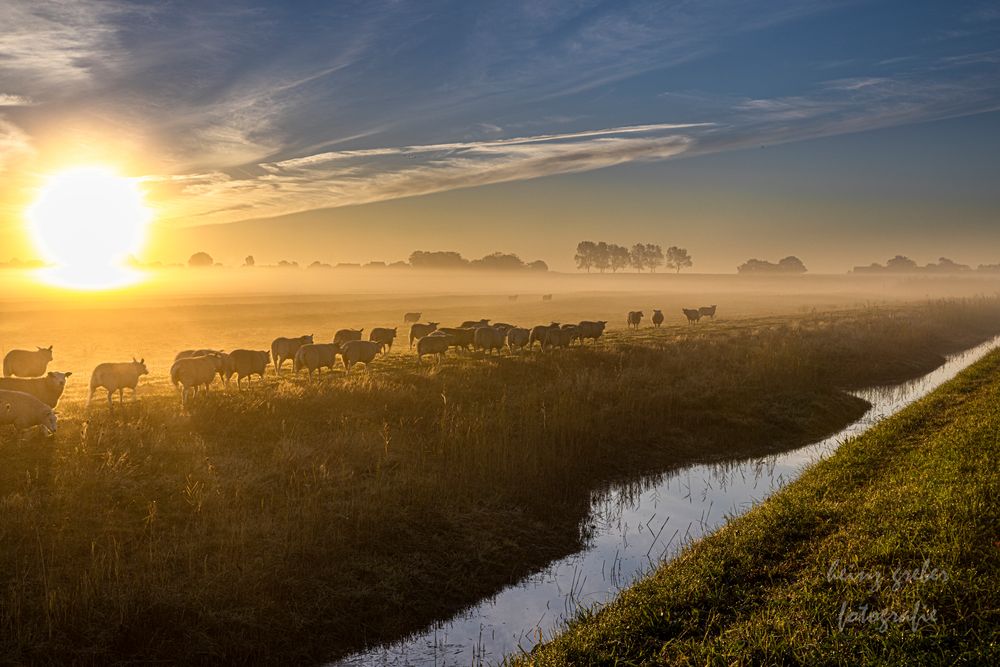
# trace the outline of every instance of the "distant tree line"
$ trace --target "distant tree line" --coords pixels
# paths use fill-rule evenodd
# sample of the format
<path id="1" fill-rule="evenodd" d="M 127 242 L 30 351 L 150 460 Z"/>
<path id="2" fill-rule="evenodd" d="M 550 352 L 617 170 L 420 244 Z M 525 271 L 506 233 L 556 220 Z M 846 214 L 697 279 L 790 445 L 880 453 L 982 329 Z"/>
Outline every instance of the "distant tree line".
<path id="1" fill-rule="evenodd" d="M 307 269 L 360 268 L 404 268 L 427 269 L 474 269 L 507 271 L 524 270 L 547 271 L 549 266 L 542 260 L 526 262 L 515 254 L 495 252 L 478 259 L 467 260 L 460 253 L 452 251 L 414 251 L 409 258 L 409 262 L 403 261 L 388 263 L 381 261 L 372 261 L 365 264 L 357 263 L 340 263 L 333 265 L 317 260 L 307 265 Z M 207 252 L 196 252 L 188 260 L 188 266 L 194 268 L 220 266 Z M 277 268 L 296 269 L 300 268 L 297 261 L 281 260 L 275 265 L 259 268 Z M 244 259 L 243 267 L 248 268 L 259 267 L 254 257 L 250 255 Z"/>
<path id="2" fill-rule="evenodd" d="M 906 256 L 898 255 L 886 261 L 885 265 L 874 263 L 868 266 L 858 266 L 853 269 L 853 273 L 941 273 L 950 274 L 972 272 L 972 268 L 968 265 L 958 263 L 946 257 L 940 257 L 937 263 L 929 263 L 920 267 L 917 262 Z M 980 264 L 974 271 L 981 272 L 1000 272 L 1000 264 Z"/>
<path id="3" fill-rule="evenodd" d="M 579 269 L 588 271 L 596 270 L 602 273 L 610 269 L 613 273 L 630 267 L 639 272 L 646 270 L 653 272 L 659 267 L 664 266 L 677 272 L 694 264 L 686 249 L 671 245 L 664 254 L 660 245 L 637 243 L 629 248 L 624 246 L 603 242 L 583 241 L 578 244 L 574 259 Z"/>
<path id="4" fill-rule="evenodd" d="M 749 259 L 737 268 L 737 273 L 742 274 L 778 273 L 791 274 L 799 274 L 807 272 L 807 268 L 799 258 L 794 256 L 788 256 L 775 263 L 764 260 L 756 259 Z"/>

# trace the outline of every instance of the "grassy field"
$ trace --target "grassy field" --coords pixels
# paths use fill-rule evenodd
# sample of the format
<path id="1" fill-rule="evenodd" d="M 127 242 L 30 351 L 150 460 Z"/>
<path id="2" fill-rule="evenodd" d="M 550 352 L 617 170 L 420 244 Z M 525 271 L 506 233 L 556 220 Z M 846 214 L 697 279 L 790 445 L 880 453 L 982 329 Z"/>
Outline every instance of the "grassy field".
<path id="1" fill-rule="evenodd" d="M 599 346 L 486 360 L 471 354 L 435 367 L 394 352 L 367 373 L 329 375 L 320 382 L 271 375 L 252 392 L 215 391 L 183 412 L 163 373 L 174 350 L 203 343 L 229 347 L 259 339 L 266 328 L 295 335 L 324 313 L 323 304 L 310 302 L 295 320 L 289 307 L 263 312 L 198 305 L 198 327 L 190 312 L 145 312 L 135 325 L 151 338 L 138 338 L 155 368 L 137 402 L 109 412 L 106 405 L 83 406 L 83 377 L 67 394 L 56 439 L 17 442 L 8 430 L 0 434 L 0 661 L 106 662 L 112 660 L 317 662 L 412 632 L 579 548 L 591 493 L 614 481 L 699 461 L 758 456 L 803 444 L 836 430 L 863 412 L 865 405 L 841 389 L 913 377 L 938 365 L 945 354 L 1000 333 L 1000 302 L 984 299 L 739 319 L 637 332 L 612 331 Z M 54 332 L 57 363 L 65 349 L 81 365 L 105 354 L 107 339 L 67 322 Z M 135 316 L 88 314 L 109 333 Z M 37 313 L 3 323 L 21 331 Z"/>
<path id="2" fill-rule="evenodd" d="M 834 455 L 805 472 L 800 479 L 742 517 L 695 544 L 599 612 L 582 615 L 561 636 L 514 662 L 536 665 L 633 664 L 911 664 L 997 664 L 1000 659 L 1000 505 L 1000 479 L 995 465 L 1000 452 L 1000 352 L 993 353 L 931 396 L 842 446 Z"/>

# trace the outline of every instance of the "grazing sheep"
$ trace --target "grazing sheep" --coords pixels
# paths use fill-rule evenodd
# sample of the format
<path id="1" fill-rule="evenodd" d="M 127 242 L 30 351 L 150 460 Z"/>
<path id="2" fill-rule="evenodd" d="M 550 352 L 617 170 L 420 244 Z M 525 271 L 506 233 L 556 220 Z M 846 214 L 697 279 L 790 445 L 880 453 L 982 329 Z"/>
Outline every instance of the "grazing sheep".
<path id="1" fill-rule="evenodd" d="M 593 339 L 596 343 L 598 338 L 602 336 L 606 327 L 607 321 L 581 321 L 578 325 L 578 337 L 582 344 L 586 338 Z"/>
<path id="2" fill-rule="evenodd" d="M 397 327 L 392 328 L 376 327 L 371 330 L 369 337 L 369 341 L 381 342 L 385 344 L 388 351 L 391 351 L 392 346 L 397 333 Z"/>
<path id="3" fill-rule="evenodd" d="M 553 322 L 549 325 L 539 325 L 535 326 L 530 330 L 528 344 L 528 348 L 532 349 L 535 342 L 537 342 L 544 348 L 545 337 L 550 329 L 558 329 L 561 324 Z"/>
<path id="4" fill-rule="evenodd" d="M 198 356 L 216 356 L 223 360 L 220 366 L 218 373 L 221 380 L 228 386 L 229 377 L 233 374 L 227 371 L 229 367 L 228 358 L 228 354 L 220 350 L 210 349 L 196 349 L 194 350 L 184 350 L 176 354 L 174 360 L 175 362 L 180 359 Z"/>
<path id="5" fill-rule="evenodd" d="M 53 346 L 45 348 L 39 347 L 34 351 L 15 349 L 8 352 L 3 361 L 3 377 L 15 376 L 26 377 L 42 377 L 47 371 L 47 365 L 53 360 Z"/>
<path id="6" fill-rule="evenodd" d="M 362 340 L 362 335 L 364 328 L 356 330 L 348 329 L 341 329 L 336 332 L 333 341 L 335 343 L 343 345 L 345 343 L 353 341 L 358 341 Z"/>
<path id="7" fill-rule="evenodd" d="M 409 345 L 412 350 L 414 340 L 419 340 L 433 332 L 437 329 L 439 323 L 435 322 L 431 322 L 426 324 L 416 323 L 411 325 L 409 337 Z"/>
<path id="8" fill-rule="evenodd" d="M 490 319 L 481 319 L 474 321 L 471 320 L 463 322 L 460 326 L 460 328 L 474 328 L 485 327 L 490 326 Z"/>
<path id="9" fill-rule="evenodd" d="M 578 337 L 577 325 L 564 325 L 559 328 L 549 328 L 542 342 L 542 349 L 567 347 L 571 345 L 572 341 Z"/>
<path id="10" fill-rule="evenodd" d="M 660 328 L 664 320 L 664 317 L 661 310 L 654 309 L 652 317 L 652 322 L 655 328 Z"/>
<path id="11" fill-rule="evenodd" d="M 428 335 L 422 338 L 417 341 L 417 350 L 418 360 L 422 360 L 423 355 L 436 354 L 439 362 L 444 358 L 447 351 L 453 340 L 452 336 L 445 334 L 439 335 Z"/>
<path id="12" fill-rule="evenodd" d="M 550 294 L 545 294 L 543 295 L 542 296 L 542 301 L 552 301 L 554 295 Z"/>
<path id="13" fill-rule="evenodd" d="M 442 327 L 436 332 L 449 335 L 453 338 L 451 345 L 454 347 L 460 347 L 469 350 L 474 343 L 474 339 L 475 329 L 462 327 L 455 328 L 449 327 Z"/>
<path id="14" fill-rule="evenodd" d="M 0 425 L 13 425 L 20 434 L 27 430 L 37 426 L 47 435 L 53 435 L 57 429 L 57 418 L 53 408 L 34 396 L 18 391 L 0 390 Z"/>
<path id="15" fill-rule="evenodd" d="M 630 328 L 638 329 L 641 321 L 644 315 L 643 311 L 629 311 L 627 318 L 627 323 Z"/>
<path id="16" fill-rule="evenodd" d="M 403 320 L 404 324 L 411 324 L 419 322 L 423 314 L 419 312 L 409 312 L 404 314 Z"/>
<path id="17" fill-rule="evenodd" d="M 685 308 L 681 310 L 687 318 L 689 324 L 694 324 L 698 322 L 701 317 L 700 309 L 687 309 Z"/>
<path id="18" fill-rule="evenodd" d="M 699 312 L 702 317 L 708 317 L 714 320 L 715 315 L 717 306 L 716 305 L 712 305 L 707 307 L 699 307 Z"/>
<path id="19" fill-rule="evenodd" d="M 226 366 L 227 379 L 235 373 L 237 377 L 238 389 L 242 389 L 241 380 L 246 377 L 249 385 L 253 374 L 259 375 L 263 380 L 267 365 L 270 363 L 269 352 L 243 349 L 236 349 L 229 353 Z"/>
<path id="20" fill-rule="evenodd" d="M 32 395 L 51 407 L 55 408 L 64 390 L 67 378 L 71 376 L 73 372 L 48 372 L 45 377 L 37 378 L 0 378 L 0 390 L 18 391 Z"/>
<path id="21" fill-rule="evenodd" d="M 375 358 L 384 348 L 384 343 L 373 341 L 352 340 L 342 345 L 340 353 L 346 370 L 349 373 L 352 366 L 358 363 L 364 363 L 367 369 L 370 365 Z"/>
<path id="22" fill-rule="evenodd" d="M 314 343 L 313 334 L 292 338 L 278 337 L 271 343 L 271 355 L 277 374 L 280 374 L 282 364 L 286 360 L 290 360 L 294 361 L 295 354 L 302 345 Z"/>
<path id="23" fill-rule="evenodd" d="M 138 381 L 141 376 L 149 373 L 143 359 L 137 361 L 133 358 L 132 362 L 114 363 L 101 363 L 94 370 L 91 377 L 88 401 L 89 405 L 97 388 L 102 387 L 108 391 L 108 398 L 109 408 L 112 404 L 112 396 L 117 390 L 121 404 L 124 400 L 124 389 L 128 388 L 133 391 L 133 400 L 135 400 Z"/>
<path id="24" fill-rule="evenodd" d="M 504 338 L 501 332 L 493 327 L 482 327 L 476 328 L 474 332 L 474 348 L 483 350 L 488 354 L 494 350 L 499 354 L 504 342 Z"/>
<path id="25" fill-rule="evenodd" d="M 313 371 L 320 371 L 324 367 L 328 368 L 333 371 L 337 355 L 340 351 L 340 345 L 336 343 L 304 344 L 297 352 L 293 362 L 293 372 L 297 373 L 304 368 L 308 371 L 309 378 L 312 379 Z"/>
<path id="26" fill-rule="evenodd" d="M 202 387 L 207 391 L 222 366 L 222 359 L 215 355 L 205 355 L 201 356 L 183 358 L 174 362 L 170 370 L 170 378 L 172 382 L 181 392 L 182 407 L 186 405 L 189 394 L 192 396 L 197 394 L 198 389 Z"/>
<path id="27" fill-rule="evenodd" d="M 512 353 L 515 347 L 521 349 L 528 345 L 530 334 L 531 333 L 528 329 L 517 327 L 512 327 L 506 331 L 505 340 L 508 348 Z"/>

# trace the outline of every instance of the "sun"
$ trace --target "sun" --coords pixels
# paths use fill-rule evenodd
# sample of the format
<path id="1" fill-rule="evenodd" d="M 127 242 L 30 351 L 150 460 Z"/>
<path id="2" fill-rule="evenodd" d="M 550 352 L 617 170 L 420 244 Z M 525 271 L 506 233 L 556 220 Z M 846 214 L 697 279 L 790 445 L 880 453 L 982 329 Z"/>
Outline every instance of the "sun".
<path id="1" fill-rule="evenodd" d="M 136 282 L 142 275 L 127 264 L 129 257 L 142 249 L 146 239 L 146 229 L 152 217 L 136 180 L 119 175 L 112 169 L 100 165 L 74 168 L 54 174 L 47 179 L 34 202 L 27 211 L 27 220 L 36 245 L 50 266 L 42 271 L 42 278 L 49 282 L 78 289 L 103 289 Z"/>

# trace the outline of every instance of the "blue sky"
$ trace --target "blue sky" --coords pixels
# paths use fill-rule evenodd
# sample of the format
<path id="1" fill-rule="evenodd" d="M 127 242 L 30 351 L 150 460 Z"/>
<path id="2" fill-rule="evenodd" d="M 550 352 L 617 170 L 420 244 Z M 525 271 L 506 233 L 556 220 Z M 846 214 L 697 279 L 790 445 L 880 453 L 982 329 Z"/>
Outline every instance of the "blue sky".
<path id="1" fill-rule="evenodd" d="M 542 180 L 530 189 L 539 207 L 552 211 L 573 188 L 590 188 L 649 208 L 622 222 L 635 234 L 658 235 L 653 223 L 665 189 L 674 193 L 678 210 L 698 204 L 686 192 L 714 191 L 713 202 L 764 201 L 770 211 L 784 202 L 802 218 L 811 200 L 879 214 L 859 243 L 908 228 L 908 197 L 931 196 L 945 214 L 951 192 L 962 191 L 971 249 L 995 236 L 998 163 L 993 147 L 1000 120 L 1000 5 L 982 2 L 587 2 L 310 2 L 246 3 L 5 0 L 0 15 L 0 236 L 17 227 L 19 212 L 39 177 L 70 162 L 92 161 L 116 163 L 131 174 L 144 176 L 163 225 L 181 227 L 301 213 L 337 225 L 336 208 L 426 196 L 445 209 L 459 201 L 471 213 L 497 196 L 497 185 Z M 763 220 L 722 214 L 689 221 L 719 235 L 798 234 L 803 245 L 837 229 L 784 226 L 772 231 Z M 574 238 L 576 221 L 557 221 L 539 252 Z M 483 243 L 452 228 L 441 237 L 470 252 Z M 600 236 L 599 219 L 579 223 Z M 474 195 L 448 198 L 447 193 L 471 188 Z M 932 246 L 935 231 L 917 228 Z M 930 155 L 944 161 L 917 165 Z"/>

